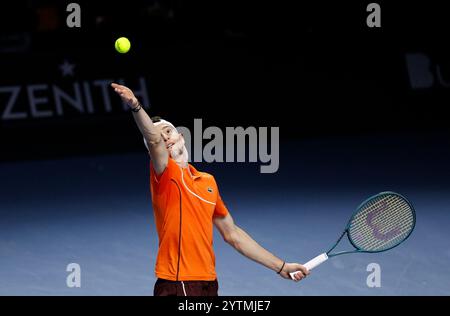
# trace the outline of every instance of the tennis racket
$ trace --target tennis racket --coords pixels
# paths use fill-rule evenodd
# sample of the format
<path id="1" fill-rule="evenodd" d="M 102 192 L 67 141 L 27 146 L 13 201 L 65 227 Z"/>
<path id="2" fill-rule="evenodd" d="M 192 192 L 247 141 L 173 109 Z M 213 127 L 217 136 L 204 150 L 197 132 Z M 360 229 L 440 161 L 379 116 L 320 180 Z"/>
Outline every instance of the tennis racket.
<path id="1" fill-rule="evenodd" d="M 406 198 L 399 194 L 394 192 L 382 192 L 369 198 L 360 204 L 356 211 L 349 220 L 346 228 L 333 246 L 326 252 L 321 254 L 304 264 L 305 267 L 310 271 L 327 260 L 331 257 L 351 253 L 371 253 L 382 252 L 393 248 L 397 246 L 408 238 L 414 229 L 416 220 L 415 211 L 412 205 Z M 331 253 L 342 239 L 346 234 L 351 244 L 356 249 L 334 253 Z M 298 271 L 289 274 L 293 280 L 294 276 Z"/>

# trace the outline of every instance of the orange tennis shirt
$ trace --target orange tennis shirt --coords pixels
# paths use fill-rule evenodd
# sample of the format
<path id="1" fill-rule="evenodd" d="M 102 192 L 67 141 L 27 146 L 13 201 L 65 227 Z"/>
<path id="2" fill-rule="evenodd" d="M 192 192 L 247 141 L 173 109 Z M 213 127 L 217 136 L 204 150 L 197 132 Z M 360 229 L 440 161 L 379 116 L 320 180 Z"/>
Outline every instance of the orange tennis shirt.
<path id="1" fill-rule="evenodd" d="M 158 278 L 176 281 L 201 280 L 211 281 L 216 279 L 215 264 L 215 257 L 213 249 L 213 216 L 226 216 L 228 211 L 219 194 L 218 187 L 213 176 L 207 173 L 197 171 L 192 165 L 188 165 L 189 169 L 180 167 L 173 159 L 169 158 L 167 166 L 163 173 L 157 176 L 150 162 L 150 182 L 153 210 L 159 241 L 159 246 L 155 269 L 155 273 Z"/>

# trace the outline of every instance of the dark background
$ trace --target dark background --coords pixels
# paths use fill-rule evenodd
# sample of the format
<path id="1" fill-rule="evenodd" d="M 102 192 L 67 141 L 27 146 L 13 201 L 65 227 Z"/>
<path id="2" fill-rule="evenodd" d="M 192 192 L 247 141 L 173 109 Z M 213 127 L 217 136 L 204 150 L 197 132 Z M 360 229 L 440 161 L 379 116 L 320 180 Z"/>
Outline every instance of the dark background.
<path id="1" fill-rule="evenodd" d="M 363 200 L 381 191 L 395 191 L 407 197 L 417 210 L 417 225 L 411 237 L 400 246 L 383 254 L 364 254 L 335 257 L 299 284 L 284 280 L 271 271 L 243 257 L 222 240 L 215 230 L 214 246 L 221 295 L 450 295 L 450 181 L 450 128 L 448 110 L 450 95 L 449 18 L 443 1 L 380 1 L 382 29 L 370 29 L 365 25 L 367 1 L 261 2 L 227 1 L 80 1 L 82 22 L 80 30 L 65 27 L 67 1 L 27 1 L 1 2 L 0 12 L 0 295 L 151 295 L 156 278 L 153 271 L 159 244 L 153 218 L 149 188 L 149 158 L 131 115 L 106 84 L 122 79 L 134 90 L 139 91 L 139 79 L 144 77 L 148 94 L 147 110 L 153 115 L 161 115 L 177 125 L 192 127 L 195 118 L 201 118 L 204 126 L 280 127 L 279 169 L 274 173 L 260 173 L 261 162 L 194 163 L 195 167 L 214 176 L 233 219 L 261 245 L 287 262 L 305 262 L 328 248 L 345 226 L 346 221 Z M 89 104 L 83 89 L 91 89 L 92 112 L 76 110 L 70 102 L 63 101 L 63 115 L 58 115 L 54 94 L 56 90 L 74 99 L 77 87 L 81 90 L 83 105 Z M 68 263 L 79 263 L 82 270 L 82 288 L 69 288 L 66 283 Z M 382 265 L 382 288 L 369 288 L 366 283 L 368 263 Z M 35 98 L 48 100 L 36 106 L 49 117 L 33 117 L 28 91 L 35 89 Z M 130 38 L 132 46 L 128 54 L 118 54 L 113 43 L 120 35 Z M 13 99 L 12 113 L 23 119 L 5 119 L 6 109 Z M 62 72 L 61 65 L 72 66 L 73 74 Z M 342 250 L 350 247 L 343 239 Z M 111 100 L 109 110 L 105 96 Z M 11 91 L 18 92 L 14 101 Z"/>
<path id="2" fill-rule="evenodd" d="M 442 2 L 402 2 L 380 1 L 382 29 L 366 27 L 368 1 L 295 3 L 291 2 L 193 1 L 148 1 L 116 4 L 108 1 L 81 1 L 82 27 L 70 29 L 65 25 L 67 1 L 18 1 L 2 7 L 0 64 L 2 71 L 0 86 L 22 86 L 14 109 L 30 113 L 25 85 L 38 84 L 54 84 L 73 94 L 73 83 L 99 79 L 128 78 L 132 89 L 139 76 L 145 77 L 151 105 L 149 112 L 172 120 L 175 125 L 191 126 L 194 118 L 202 118 L 205 126 L 280 126 L 281 139 L 300 139 L 341 135 L 380 135 L 407 134 L 429 139 L 438 134 L 446 141 L 449 131 L 447 110 L 449 98 L 450 60 L 446 46 L 449 24 Z M 95 113 L 79 113 L 69 106 L 62 116 L 1 121 L 1 160 L 55 157 L 78 154 L 107 153 L 142 150 L 142 143 L 130 114 L 122 110 L 119 99 L 110 91 L 112 111 L 107 113 L 100 104 L 101 100 L 94 97 Z M 419 90 L 411 87 L 405 56 L 412 53 L 426 54 L 431 62 L 429 70 L 435 79 L 431 86 Z M 128 37 L 133 45 L 130 52 L 121 56 L 114 49 L 114 40 L 122 35 Z M 75 65 L 74 76 L 63 77 L 58 67 L 66 59 Z M 9 97 L 8 93 L 0 93 L 0 108 L 3 113 Z M 50 92 L 44 92 L 50 101 L 39 108 L 55 111 Z M 436 65 L 440 67 L 441 77 L 447 81 L 447 88 L 438 82 Z"/>

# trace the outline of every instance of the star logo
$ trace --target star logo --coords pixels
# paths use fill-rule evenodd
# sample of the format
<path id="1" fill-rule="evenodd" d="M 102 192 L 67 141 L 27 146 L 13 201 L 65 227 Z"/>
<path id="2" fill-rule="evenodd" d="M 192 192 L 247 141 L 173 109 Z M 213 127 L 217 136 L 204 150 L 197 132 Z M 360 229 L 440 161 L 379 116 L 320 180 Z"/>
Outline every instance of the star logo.
<path id="1" fill-rule="evenodd" d="M 63 63 L 60 66 L 59 64 L 60 71 L 61 69 L 62 75 L 63 77 L 70 76 L 74 76 L 74 70 L 75 64 L 70 63 L 65 59 Z"/>

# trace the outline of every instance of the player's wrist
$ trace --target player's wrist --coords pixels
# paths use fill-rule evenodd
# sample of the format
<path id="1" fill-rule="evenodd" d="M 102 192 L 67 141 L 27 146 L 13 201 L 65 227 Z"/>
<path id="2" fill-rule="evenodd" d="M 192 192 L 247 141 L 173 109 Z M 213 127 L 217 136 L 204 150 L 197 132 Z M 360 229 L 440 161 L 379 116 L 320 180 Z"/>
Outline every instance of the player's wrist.
<path id="1" fill-rule="evenodd" d="M 136 108 L 140 104 L 137 98 L 135 97 L 133 97 L 133 99 L 128 104 L 131 109 Z"/>
<path id="2" fill-rule="evenodd" d="M 135 113 L 139 112 L 142 108 L 142 105 L 136 100 L 136 104 L 135 105 L 131 107 L 131 111 Z"/>
<path id="3" fill-rule="evenodd" d="M 284 260 L 281 266 L 277 271 L 277 274 L 281 274 L 286 264 L 286 260 L 285 262 Z"/>

